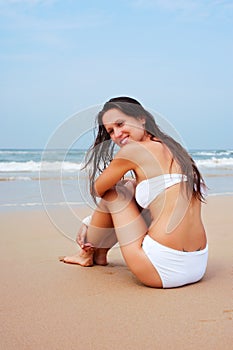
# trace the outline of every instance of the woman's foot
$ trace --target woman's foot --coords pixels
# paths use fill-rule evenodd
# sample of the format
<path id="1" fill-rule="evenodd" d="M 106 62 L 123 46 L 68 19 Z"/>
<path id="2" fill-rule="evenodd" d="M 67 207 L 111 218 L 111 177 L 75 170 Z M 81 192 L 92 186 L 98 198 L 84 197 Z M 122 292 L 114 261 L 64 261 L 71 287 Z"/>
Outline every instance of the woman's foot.
<path id="1" fill-rule="evenodd" d="M 96 249 L 92 247 L 85 247 L 85 249 L 81 249 L 78 253 L 72 256 L 65 256 L 59 257 L 60 261 L 65 263 L 76 264 L 86 267 L 93 266 L 94 264 L 104 266 L 108 264 L 107 259 L 107 253 L 109 249 L 110 248 L 100 248 Z"/>
<path id="2" fill-rule="evenodd" d="M 94 251 L 93 262 L 95 263 L 93 264 L 100 265 L 104 266 L 108 264 L 107 259 L 107 253 L 109 249 L 110 248 L 99 248 Z"/>
<path id="3" fill-rule="evenodd" d="M 72 256 L 69 256 L 59 257 L 59 260 L 62 262 L 72 264 L 76 264 L 84 267 L 88 267 L 93 266 L 93 260 L 94 252 L 94 248 L 91 248 L 87 250 L 82 249 L 76 254 Z"/>

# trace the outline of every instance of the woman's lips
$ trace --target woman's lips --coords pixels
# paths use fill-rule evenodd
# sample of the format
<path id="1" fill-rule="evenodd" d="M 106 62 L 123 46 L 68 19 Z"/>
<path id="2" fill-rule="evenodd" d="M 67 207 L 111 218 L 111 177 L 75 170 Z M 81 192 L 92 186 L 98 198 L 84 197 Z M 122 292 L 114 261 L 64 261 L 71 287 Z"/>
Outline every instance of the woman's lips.
<path id="1" fill-rule="evenodd" d="M 120 141 L 120 145 L 124 145 L 128 143 L 128 139 L 129 137 L 128 136 L 124 138 Z"/>

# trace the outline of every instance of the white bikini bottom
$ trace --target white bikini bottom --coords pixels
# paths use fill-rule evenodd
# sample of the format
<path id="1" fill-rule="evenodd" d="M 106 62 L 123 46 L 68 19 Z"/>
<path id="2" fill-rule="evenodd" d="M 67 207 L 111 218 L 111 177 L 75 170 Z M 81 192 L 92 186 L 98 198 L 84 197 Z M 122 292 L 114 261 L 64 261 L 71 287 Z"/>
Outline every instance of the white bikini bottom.
<path id="1" fill-rule="evenodd" d="M 153 239 L 147 234 L 144 239 L 142 245 L 143 250 L 159 274 L 163 284 L 163 288 L 170 288 L 177 287 L 188 284 L 197 282 L 202 278 L 206 270 L 208 257 L 208 244 L 203 250 L 191 252 L 186 252 L 173 249 L 165 246 L 159 243 Z"/>

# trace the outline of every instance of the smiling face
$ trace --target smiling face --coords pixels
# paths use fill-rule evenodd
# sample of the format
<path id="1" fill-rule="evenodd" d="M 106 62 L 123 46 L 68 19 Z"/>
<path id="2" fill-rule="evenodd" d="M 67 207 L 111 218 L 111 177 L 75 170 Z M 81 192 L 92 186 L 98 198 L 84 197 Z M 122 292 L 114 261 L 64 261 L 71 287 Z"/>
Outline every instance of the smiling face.
<path id="1" fill-rule="evenodd" d="M 114 143 L 121 147 L 125 145 L 131 141 L 143 141 L 147 139 L 144 128 L 145 120 L 144 118 L 137 119 L 133 117 L 128 116 L 118 109 L 114 108 L 109 110 L 105 112 L 102 118 L 103 125 Z"/>

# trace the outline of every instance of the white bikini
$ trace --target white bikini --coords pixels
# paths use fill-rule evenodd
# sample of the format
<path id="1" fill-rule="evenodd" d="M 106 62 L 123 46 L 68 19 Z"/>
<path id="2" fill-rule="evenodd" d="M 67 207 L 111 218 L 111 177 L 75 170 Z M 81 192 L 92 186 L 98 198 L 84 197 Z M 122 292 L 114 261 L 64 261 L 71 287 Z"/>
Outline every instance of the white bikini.
<path id="1" fill-rule="evenodd" d="M 147 233 L 142 243 L 142 247 L 145 253 L 159 274 L 164 288 L 168 288 L 177 287 L 199 281 L 203 276 L 206 270 L 208 257 L 208 245 L 202 250 L 191 252 L 186 252 L 173 249 L 163 245 L 154 240 Z M 183 181 L 187 181 L 187 176 L 180 174 L 165 174 L 145 180 L 139 183 L 136 188 L 135 198 L 138 204 L 143 208 L 147 208 L 156 197 L 166 189 Z"/>
<path id="2" fill-rule="evenodd" d="M 187 176 L 180 174 L 175 173 L 171 174 L 166 174 L 147 179 L 142 181 L 137 185 L 135 194 L 135 198 L 138 204 L 143 208 L 147 208 L 152 201 L 161 193 L 166 189 L 170 187 L 183 181 L 187 181 Z"/>

